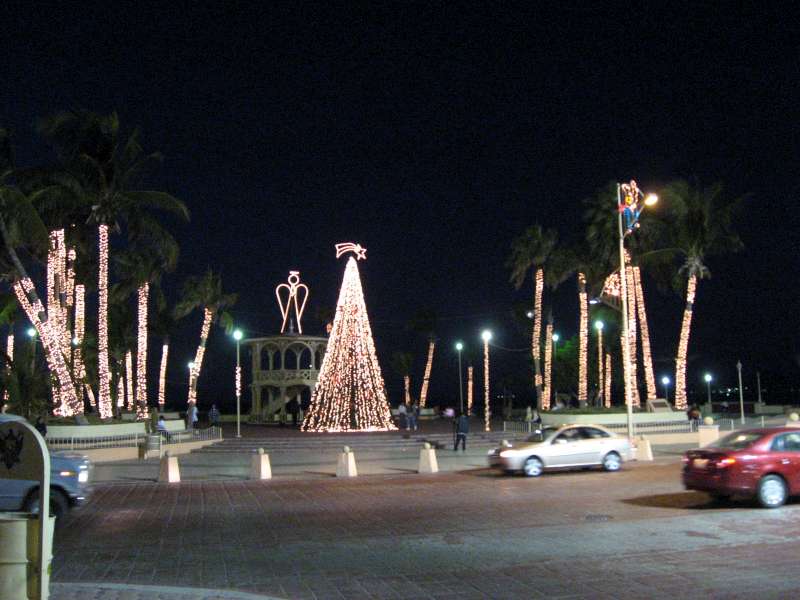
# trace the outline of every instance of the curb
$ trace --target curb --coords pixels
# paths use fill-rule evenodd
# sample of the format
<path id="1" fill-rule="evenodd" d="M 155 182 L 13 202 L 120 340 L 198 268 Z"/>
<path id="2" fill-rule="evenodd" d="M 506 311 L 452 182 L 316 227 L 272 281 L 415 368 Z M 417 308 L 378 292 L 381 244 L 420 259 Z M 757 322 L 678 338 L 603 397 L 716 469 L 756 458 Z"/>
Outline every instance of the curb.
<path id="1" fill-rule="evenodd" d="M 50 596 L 52 600 L 60 600 L 60 598 L 91 598 L 101 600 L 107 598 L 130 597 L 131 593 L 139 594 L 141 600 L 153 599 L 162 600 L 284 600 L 279 597 L 243 592 L 191 587 L 161 586 L 91 582 L 72 583 L 68 582 L 52 582 L 50 586 Z"/>

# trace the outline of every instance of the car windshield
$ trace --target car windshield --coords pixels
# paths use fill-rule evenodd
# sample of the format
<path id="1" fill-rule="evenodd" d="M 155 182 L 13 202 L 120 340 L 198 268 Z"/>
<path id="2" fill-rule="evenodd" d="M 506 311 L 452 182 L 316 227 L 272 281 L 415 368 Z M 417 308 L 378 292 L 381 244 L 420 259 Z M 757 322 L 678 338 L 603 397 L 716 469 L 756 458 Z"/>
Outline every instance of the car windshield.
<path id="1" fill-rule="evenodd" d="M 714 448 L 738 450 L 747 448 L 762 438 L 765 434 L 757 432 L 734 432 L 708 445 L 708 447 Z"/>
<path id="2" fill-rule="evenodd" d="M 535 431 L 528 437 L 526 441 L 535 443 L 542 442 L 556 432 L 559 429 L 556 427 L 546 427 Z"/>

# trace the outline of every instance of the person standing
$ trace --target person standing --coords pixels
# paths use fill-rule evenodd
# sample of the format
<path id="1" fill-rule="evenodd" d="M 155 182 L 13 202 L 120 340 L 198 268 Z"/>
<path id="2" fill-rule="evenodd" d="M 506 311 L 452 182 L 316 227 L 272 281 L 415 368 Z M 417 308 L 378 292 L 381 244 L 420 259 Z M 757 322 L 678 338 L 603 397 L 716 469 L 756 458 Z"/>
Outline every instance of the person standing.
<path id="1" fill-rule="evenodd" d="M 458 417 L 454 421 L 455 438 L 454 451 L 457 451 L 460 442 L 463 450 L 465 453 L 466 445 L 466 439 L 469 432 L 469 418 L 462 412 L 460 412 Z"/>
<path id="2" fill-rule="evenodd" d="M 186 419 L 187 421 L 187 429 L 194 429 L 197 427 L 198 417 L 198 411 L 195 403 L 190 401 L 187 411 Z"/>
<path id="3" fill-rule="evenodd" d="M 399 428 L 408 428 L 407 415 L 407 409 L 405 403 L 401 402 L 398 408 L 398 416 L 399 422 L 398 424 Z"/>
<path id="4" fill-rule="evenodd" d="M 215 404 L 213 403 L 208 415 L 210 424 L 213 427 L 218 427 L 219 425 L 220 413 Z"/>
<path id="5" fill-rule="evenodd" d="M 419 413 L 419 407 L 415 401 L 408 409 L 407 414 L 407 430 L 417 430 L 417 417 Z"/>

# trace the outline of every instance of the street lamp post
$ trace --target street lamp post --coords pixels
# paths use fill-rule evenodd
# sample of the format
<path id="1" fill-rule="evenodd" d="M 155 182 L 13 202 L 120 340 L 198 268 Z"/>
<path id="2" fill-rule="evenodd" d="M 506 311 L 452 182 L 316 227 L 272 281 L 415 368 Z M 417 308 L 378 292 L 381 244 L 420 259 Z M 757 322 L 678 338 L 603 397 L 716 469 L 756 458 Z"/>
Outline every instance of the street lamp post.
<path id="1" fill-rule="evenodd" d="M 491 412 L 490 405 L 489 355 L 489 342 L 492 338 L 492 334 L 490 330 L 484 330 L 481 336 L 484 343 L 484 389 L 485 411 L 485 431 L 490 431 Z"/>
<path id="2" fill-rule="evenodd" d="M 29 337 L 31 341 L 31 373 L 35 373 L 36 355 L 36 339 L 37 333 L 35 328 L 29 327 L 26 332 Z"/>
<path id="3" fill-rule="evenodd" d="M 667 376 L 663 376 L 661 381 L 664 387 L 665 395 L 665 399 L 668 403 L 669 400 L 669 396 L 668 391 L 669 390 L 670 378 Z"/>
<path id="4" fill-rule="evenodd" d="M 463 343 L 459 341 L 455 345 L 455 347 L 458 352 L 459 378 L 459 386 L 460 408 L 462 415 L 464 411 L 463 394 L 463 389 L 462 366 L 462 357 Z"/>
<path id="5" fill-rule="evenodd" d="M 709 373 L 704 374 L 704 379 L 707 384 L 707 393 L 709 409 L 711 407 L 712 403 L 711 399 L 711 395 L 710 384 L 713 379 L 712 375 Z"/>
<path id="6" fill-rule="evenodd" d="M 243 333 L 240 329 L 236 329 L 233 333 L 233 336 L 236 342 L 236 362 L 235 381 L 236 403 L 236 416 L 237 430 L 236 437 L 241 438 L 240 427 L 240 410 L 241 388 L 241 375 L 240 352 L 240 342 L 243 337 Z"/>
<path id="7" fill-rule="evenodd" d="M 740 360 L 738 360 L 736 365 L 738 373 L 739 390 L 740 408 L 740 416 L 741 424 L 744 425 L 745 423 L 745 418 L 743 397 L 742 380 L 742 364 Z"/>
<path id="8" fill-rule="evenodd" d="M 630 346 L 628 316 L 627 285 L 624 240 L 625 235 L 636 223 L 640 209 L 636 210 L 636 205 L 643 200 L 645 205 L 651 205 L 657 202 L 657 196 L 650 194 L 645 199 L 633 180 L 628 184 L 624 184 L 626 192 L 626 198 L 631 197 L 630 205 L 623 204 L 622 195 L 623 184 L 617 183 L 617 200 L 619 251 L 620 288 L 622 319 L 622 334 L 623 342 L 622 347 L 624 392 L 627 411 L 627 432 L 629 440 L 633 440 L 634 436 L 632 402 L 632 384 L 630 374 Z M 628 221 L 627 226 L 623 229 L 623 215 L 626 211 L 630 213 L 627 217 Z"/>

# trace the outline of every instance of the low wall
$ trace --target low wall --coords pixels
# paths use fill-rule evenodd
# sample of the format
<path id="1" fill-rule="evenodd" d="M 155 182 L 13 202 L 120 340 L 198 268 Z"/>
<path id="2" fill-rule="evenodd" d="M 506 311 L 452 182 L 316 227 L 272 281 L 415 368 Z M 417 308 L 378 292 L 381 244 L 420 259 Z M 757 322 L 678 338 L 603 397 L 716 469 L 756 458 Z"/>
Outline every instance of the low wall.
<path id="1" fill-rule="evenodd" d="M 48 426 L 46 439 L 64 438 L 88 438 L 109 436 L 140 435 L 146 434 L 145 422 L 136 422 L 134 423 L 111 424 L 97 425 L 60 425 Z"/>
<path id="2" fill-rule="evenodd" d="M 77 450 L 76 452 L 86 456 L 94 463 L 105 463 L 119 461 L 139 460 L 139 447 L 122 447 L 120 448 L 106 448 Z M 199 441 L 162 445 L 162 452 L 169 450 L 172 455 L 183 455 L 195 450 L 218 442 L 222 440 L 203 440 Z"/>
<path id="3" fill-rule="evenodd" d="M 699 447 L 699 432 L 690 432 L 688 433 L 666 433 L 644 434 L 644 437 L 650 442 L 652 446 L 680 444 L 690 444 L 696 447 Z"/>
<path id="4" fill-rule="evenodd" d="M 593 424 L 602 425 L 627 423 L 627 414 L 623 412 L 615 413 L 606 413 L 584 414 L 560 413 L 562 412 L 541 412 L 542 424 L 556 426 L 567 424 Z M 686 422 L 686 416 L 681 412 L 674 412 L 642 413 L 633 413 L 633 424 L 640 423 L 671 422 Z"/>

